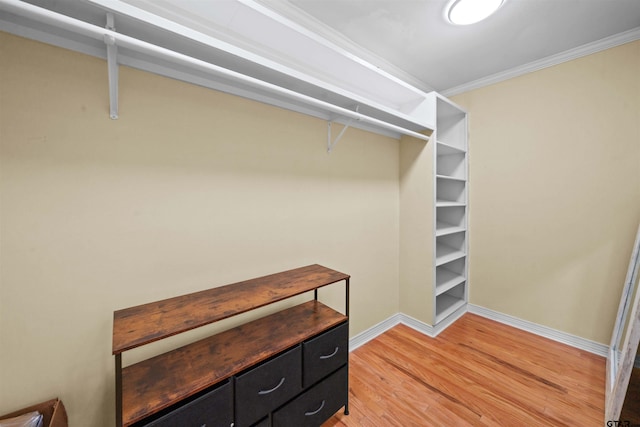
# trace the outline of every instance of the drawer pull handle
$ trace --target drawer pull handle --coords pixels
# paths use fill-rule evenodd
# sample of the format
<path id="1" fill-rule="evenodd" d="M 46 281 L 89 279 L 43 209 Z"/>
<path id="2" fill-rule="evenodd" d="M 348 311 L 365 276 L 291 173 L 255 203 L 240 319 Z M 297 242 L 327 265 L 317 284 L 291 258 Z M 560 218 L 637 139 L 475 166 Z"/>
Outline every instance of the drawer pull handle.
<path id="1" fill-rule="evenodd" d="M 325 400 L 322 400 L 320 407 L 317 410 L 309 412 L 305 412 L 304 416 L 312 416 L 316 414 L 322 410 L 325 404 Z"/>
<path id="2" fill-rule="evenodd" d="M 272 393 L 280 387 L 281 387 L 285 380 L 285 377 L 282 377 L 280 381 L 274 388 L 267 390 L 262 390 L 258 391 L 259 396 L 260 395 L 264 395 Z"/>
<path id="3" fill-rule="evenodd" d="M 339 350 L 339 347 L 336 347 L 334 351 L 329 355 L 322 355 L 318 358 L 325 360 L 323 359 L 328 359 L 336 355 Z"/>

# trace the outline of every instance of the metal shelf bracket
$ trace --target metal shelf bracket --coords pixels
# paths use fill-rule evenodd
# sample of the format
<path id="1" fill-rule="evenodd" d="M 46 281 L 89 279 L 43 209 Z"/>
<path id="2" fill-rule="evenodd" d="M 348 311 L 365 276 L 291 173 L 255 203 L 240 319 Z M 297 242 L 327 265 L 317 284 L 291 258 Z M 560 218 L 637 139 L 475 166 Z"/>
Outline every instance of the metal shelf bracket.
<path id="1" fill-rule="evenodd" d="M 109 84 L 110 118 L 114 120 L 118 118 L 118 85 L 119 75 L 117 59 L 117 47 L 115 38 L 109 34 L 105 34 L 104 39 L 107 49 L 108 82 Z M 111 13 L 107 13 L 107 23 L 105 28 L 110 31 L 115 31 L 114 15 Z"/>
<path id="2" fill-rule="evenodd" d="M 350 118 L 336 137 L 332 142 L 332 134 L 331 129 L 333 121 L 332 120 L 328 121 L 327 146 L 327 152 L 330 154 L 335 146 L 342 137 L 347 129 L 348 129 L 356 118 Z M 354 112 L 358 113 L 359 107 L 358 105 Z"/>

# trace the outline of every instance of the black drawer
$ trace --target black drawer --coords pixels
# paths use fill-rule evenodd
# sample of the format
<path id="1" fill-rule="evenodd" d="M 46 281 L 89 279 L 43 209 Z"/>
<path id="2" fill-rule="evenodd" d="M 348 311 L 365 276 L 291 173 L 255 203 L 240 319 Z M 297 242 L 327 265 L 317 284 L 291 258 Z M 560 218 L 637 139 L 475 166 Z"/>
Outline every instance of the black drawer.
<path id="1" fill-rule="evenodd" d="M 316 385 L 282 408 L 274 412 L 272 420 L 273 427 L 289 427 L 294 426 L 299 427 L 303 426 L 314 427 L 319 426 L 328 419 L 342 407 L 346 405 L 347 401 L 348 388 L 348 374 L 347 367 L 345 366 L 329 377 Z"/>
<path id="2" fill-rule="evenodd" d="M 303 343 L 303 386 L 307 388 L 348 362 L 348 322 L 341 325 Z"/>
<path id="3" fill-rule="evenodd" d="M 257 367 L 235 378 L 236 398 L 235 427 L 242 427 L 249 426 L 262 418 L 274 409 L 293 397 L 302 390 L 301 380 L 302 366 L 300 345 Z"/>
<path id="4" fill-rule="evenodd" d="M 179 407 L 147 424 L 143 424 L 147 427 L 227 427 L 231 426 L 233 421 L 232 402 L 233 401 L 231 383 L 227 383 Z"/>

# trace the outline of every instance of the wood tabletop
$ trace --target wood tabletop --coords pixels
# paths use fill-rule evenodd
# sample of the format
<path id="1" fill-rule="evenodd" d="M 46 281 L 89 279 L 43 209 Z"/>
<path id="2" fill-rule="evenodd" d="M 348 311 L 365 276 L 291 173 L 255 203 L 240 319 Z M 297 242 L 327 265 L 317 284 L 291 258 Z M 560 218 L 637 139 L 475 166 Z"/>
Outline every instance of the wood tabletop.
<path id="1" fill-rule="evenodd" d="M 349 278 L 349 275 L 316 264 L 241 282 L 115 311 L 113 323 L 113 342 L 112 351 L 114 355 L 137 347 L 263 306 Z"/>

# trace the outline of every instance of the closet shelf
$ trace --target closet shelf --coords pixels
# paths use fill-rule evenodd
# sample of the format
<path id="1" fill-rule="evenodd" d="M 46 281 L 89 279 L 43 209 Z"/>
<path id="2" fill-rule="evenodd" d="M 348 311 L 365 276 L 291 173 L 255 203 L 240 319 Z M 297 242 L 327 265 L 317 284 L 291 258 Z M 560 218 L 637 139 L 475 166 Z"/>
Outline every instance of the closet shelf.
<path id="1" fill-rule="evenodd" d="M 452 261 L 466 256 L 464 251 L 441 243 L 437 243 L 436 248 L 436 266 L 438 266 Z"/>
<path id="2" fill-rule="evenodd" d="M 435 176 L 437 177 L 435 178 L 440 179 L 454 181 L 466 182 L 466 178 L 462 178 L 445 175 L 439 174 Z"/>
<path id="3" fill-rule="evenodd" d="M 342 123 L 353 120 L 352 126 L 395 137 L 406 135 L 427 141 L 435 125 L 427 123 L 423 117 L 412 115 L 299 72 L 278 65 L 273 62 L 222 42 L 212 37 L 121 2 L 104 2 L 96 0 L 74 4 L 73 8 L 64 8 L 64 4 L 50 3 L 47 7 L 60 9 L 64 13 L 16 0 L 0 0 L 0 29 L 101 57 L 107 57 L 107 48 L 110 47 L 109 63 L 135 67 L 265 103 L 331 121 Z M 111 116 L 117 118 L 117 78 L 109 79 L 111 99 Z M 104 19 L 111 14 L 115 30 L 104 28 L 95 23 L 101 14 Z M 425 93 L 423 98 L 418 98 L 414 103 L 421 104 L 433 95 Z M 141 34 L 145 35 L 145 39 L 137 38 Z M 165 28 L 160 23 L 168 23 Z M 226 64 L 228 68 L 216 64 Z"/>
<path id="4" fill-rule="evenodd" d="M 461 283 L 465 282 L 466 278 L 459 274 L 450 271 L 444 268 L 438 268 L 436 275 L 436 297 L 448 291 Z"/>
<path id="5" fill-rule="evenodd" d="M 467 204 L 464 202 L 459 202 L 444 200 L 437 200 L 436 203 L 436 207 L 449 207 L 464 206 Z"/>
<path id="6" fill-rule="evenodd" d="M 465 231 L 467 229 L 463 226 L 458 226 L 446 223 L 447 222 L 438 221 L 436 227 L 436 236 L 442 236 L 456 233 Z"/>
<path id="7" fill-rule="evenodd" d="M 466 153 L 466 150 L 441 141 L 437 141 L 438 147 L 438 155 L 450 155 L 461 154 Z"/>
<path id="8" fill-rule="evenodd" d="M 442 294 L 437 297 L 436 322 L 437 323 L 444 319 L 454 312 L 459 308 L 466 304 L 464 298 L 457 298 L 446 294 Z"/>

